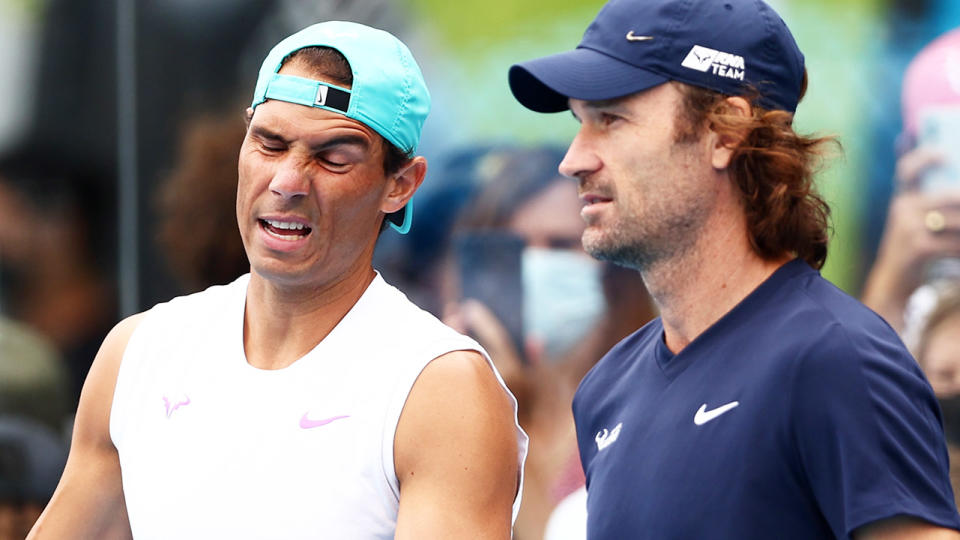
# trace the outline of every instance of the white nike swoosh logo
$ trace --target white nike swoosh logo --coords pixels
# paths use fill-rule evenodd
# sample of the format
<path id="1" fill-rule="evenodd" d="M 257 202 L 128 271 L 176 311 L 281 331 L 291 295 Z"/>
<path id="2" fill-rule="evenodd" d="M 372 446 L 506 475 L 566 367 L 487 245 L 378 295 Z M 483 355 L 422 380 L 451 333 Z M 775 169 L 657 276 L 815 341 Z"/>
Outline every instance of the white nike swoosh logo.
<path id="1" fill-rule="evenodd" d="M 631 29 L 626 36 L 627 41 L 647 41 L 655 39 L 653 36 L 635 35 Z"/>
<path id="2" fill-rule="evenodd" d="M 737 400 L 708 411 L 706 409 L 707 405 L 705 402 L 695 414 L 694 421 L 695 425 L 702 425 L 714 419 L 736 407 L 740 404 Z"/>

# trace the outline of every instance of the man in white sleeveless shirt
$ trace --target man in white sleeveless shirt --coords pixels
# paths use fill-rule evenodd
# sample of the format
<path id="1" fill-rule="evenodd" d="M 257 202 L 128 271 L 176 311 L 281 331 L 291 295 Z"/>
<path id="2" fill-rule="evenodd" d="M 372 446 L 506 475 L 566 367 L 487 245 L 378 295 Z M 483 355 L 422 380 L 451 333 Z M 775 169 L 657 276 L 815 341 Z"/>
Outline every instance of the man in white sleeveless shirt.
<path id="1" fill-rule="evenodd" d="M 390 34 L 354 23 L 328 22 L 309 27 L 281 41 L 262 65 L 240 154 L 237 217 L 252 272 L 233 283 L 167 302 L 120 322 L 107 337 L 91 369 L 79 404 L 69 461 L 56 492 L 31 534 L 33 538 L 509 538 L 519 501 L 527 439 L 516 423 L 516 403 L 477 343 L 444 326 L 383 281 L 370 264 L 376 239 L 386 224 L 405 232 L 411 221 L 410 199 L 426 175 L 426 159 L 414 155 L 430 100 L 419 69 L 408 49 Z"/>

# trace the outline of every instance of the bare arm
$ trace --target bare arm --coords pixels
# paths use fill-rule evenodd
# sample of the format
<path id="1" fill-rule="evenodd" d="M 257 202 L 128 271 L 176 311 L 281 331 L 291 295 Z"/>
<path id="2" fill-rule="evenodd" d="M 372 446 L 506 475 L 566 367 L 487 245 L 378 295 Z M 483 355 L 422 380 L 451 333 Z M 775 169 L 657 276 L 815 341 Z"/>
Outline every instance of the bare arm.
<path id="1" fill-rule="evenodd" d="M 919 519 L 905 516 L 899 516 L 882 520 L 860 527 L 853 532 L 853 538 L 857 540 L 955 540 L 960 539 L 960 532 L 935 525 Z"/>
<path id="2" fill-rule="evenodd" d="M 411 391 L 399 420 L 395 440 L 395 468 L 400 484 L 400 502 L 396 538 L 497 538 L 508 539 L 511 535 L 512 504 L 518 488 L 517 437 L 512 406 L 485 359 L 478 353 L 470 351 L 455 351 L 435 359 L 424 369 Z"/>
<path id="3" fill-rule="evenodd" d="M 109 422 L 114 390 L 121 359 L 131 334 L 139 322 L 141 315 L 136 315 L 119 323 L 106 337 L 91 367 L 82 391 L 76 416 L 70 452 L 63 475 L 51 500 L 28 536 L 29 540 L 66 538 L 79 539 L 132 538 L 123 496 L 118 455 L 109 434 Z"/>

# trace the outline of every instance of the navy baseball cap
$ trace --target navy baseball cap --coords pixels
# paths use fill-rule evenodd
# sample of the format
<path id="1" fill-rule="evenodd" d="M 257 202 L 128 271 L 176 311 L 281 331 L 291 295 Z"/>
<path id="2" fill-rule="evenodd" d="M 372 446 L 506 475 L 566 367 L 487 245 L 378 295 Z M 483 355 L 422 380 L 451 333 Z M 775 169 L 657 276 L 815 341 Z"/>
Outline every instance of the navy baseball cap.
<path id="1" fill-rule="evenodd" d="M 522 105 L 536 112 L 558 112 L 568 109 L 568 98 L 592 101 L 619 98 L 673 80 L 731 95 L 759 94 L 758 104 L 765 109 L 795 112 L 799 100 L 804 74 L 804 58 L 787 26 L 776 12 L 761 0 L 610 0 L 588 27 L 577 49 L 516 64 L 509 69 L 509 82 L 513 94 Z"/>

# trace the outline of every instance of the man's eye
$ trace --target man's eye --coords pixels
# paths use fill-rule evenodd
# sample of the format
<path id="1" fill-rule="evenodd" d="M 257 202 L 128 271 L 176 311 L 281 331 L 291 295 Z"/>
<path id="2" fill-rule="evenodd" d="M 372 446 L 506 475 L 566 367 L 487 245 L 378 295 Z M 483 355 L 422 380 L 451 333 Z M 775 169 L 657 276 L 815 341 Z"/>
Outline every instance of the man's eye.
<path id="1" fill-rule="evenodd" d="M 316 159 L 322 164 L 327 167 L 336 169 L 345 167 L 351 164 L 346 160 L 341 157 L 337 156 L 326 155 L 320 154 L 322 155 L 318 155 Z"/>
<path id="2" fill-rule="evenodd" d="M 620 120 L 620 117 L 616 115 L 608 113 L 602 113 L 600 118 L 603 125 L 610 125 L 619 120 Z"/>

